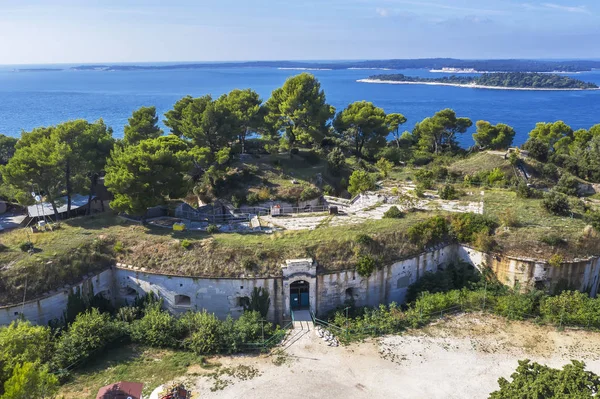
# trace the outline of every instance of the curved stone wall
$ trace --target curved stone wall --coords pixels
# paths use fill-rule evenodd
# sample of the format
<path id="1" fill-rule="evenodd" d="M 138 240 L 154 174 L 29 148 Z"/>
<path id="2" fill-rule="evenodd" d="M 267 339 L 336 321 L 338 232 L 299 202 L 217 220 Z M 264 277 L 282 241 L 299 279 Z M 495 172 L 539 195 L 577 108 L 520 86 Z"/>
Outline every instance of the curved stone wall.
<path id="1" fill-rule="evenodd" d="M 128 266 L 119 265 L 85 281 L 74 287 L 64 289 L 52 295 L 19 305 L 0 307 L 0 325 L 8 324 L 22 313 L 27 319 L 40 324 L 45 324 L 50 320 L 61 317 L 67 306 L 68 293 L 76 289 L 96 294 L 102 292 L 115 302 L 123 304 L 132 301 L 136 295 L 153 292 L 163 298 L 165 308 L 174 313 L 204 309 L 222 318 L 229 316 L 238 317 L 243 311 L 243 300 L 250 297 L 254 287 L 261 287 L 269 291 L 271 303 L 267 318 L 272 321 L 281 322 L 290 319 L 290 285 L 297 280 L 309 282 L 309 309 L 321 315 L 343 305 L 348 300 L 353 300 L 357 306 L 375 306 L 392 302 L 403 303 L 409 285 L 415 282 L 426 272 L 434 272 L 451 262 L 460 261 L 468 262 L 481 269 L 486 266 L 492 270 L 501 282 L 512 287 L 519 285 L 522 289 L 534 287 L 550 290 L 558 288 L 580 290 L 596 297 L 600 283 L 600 258 L 596 257 L 564 263 L 554 268 L 544 261 L 485 253 L 463 245 L 452 244 L 436 248 L 413 257 L 398 261 L 377 270 L 369 277 L 362 277 L 354 270 L 345 270 L 334 272 L 320 272 L 317 263 L 310 259 L 289 260 L 282 267 L 282 275 L 268 278 L 206 278 L 156 274 Z"/>

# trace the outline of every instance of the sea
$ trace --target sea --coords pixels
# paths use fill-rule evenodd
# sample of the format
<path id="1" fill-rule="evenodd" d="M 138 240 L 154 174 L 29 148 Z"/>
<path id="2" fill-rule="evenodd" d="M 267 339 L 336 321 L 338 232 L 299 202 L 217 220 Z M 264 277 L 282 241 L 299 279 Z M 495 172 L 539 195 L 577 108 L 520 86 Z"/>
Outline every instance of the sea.
<path id="1" fill-rule="evenodd" d="M 210 94 L 216 97 L 235 88 L 253 88 L 266 101 L 274 89 L 282 85 L 287 78 L 304 71 L 296 69 L 224 67 L 215 66 L 201 69 L 104 71 L 98 70 L 71 70 L 69 65 L 51 66 L 0 66 L 0 133 L 15 137 L 36 127 L 53 125 L 69 120 L 81 118 L 93 121 L 101 118 L 113 128 L 115 137 L 122 137 L 123 129 L 132 112 L 142 106 L 155 106 L 161 117 L 177 100 L 186 95 L 199 96 Z M 388 113 L 396 112 L 404 114 L 408 120 L 403 128 L 410 131 L 417 122 L 444 108 L 453 108 L 458 116 L 511 125 L 517 130 L 514 144 L 521 145 L 538 122 L 564 121 L 574 129 L 588 128 L 600 122 L 600 90 L 588 91 L 524 91 L 480 89 L 427 85 L 397 85 L 360 83 L 356 81 L 377 74 L 401 73 L 409 76 L 438 77 L 446 75 L 425 70 L 381 70 L 344 69 L 340 70 L 307 70 L 319 79 L 329 102 L 339 111 L 354 101 L 367 100 L 382 108 Z M 567 76 L 600 85 L 600 71 L 573 73 Z M 472 146 L 474 127 L 458 139 L 463 148 Z M 59 71 L 17 71 L 26 68 L 63 68 Z"/>

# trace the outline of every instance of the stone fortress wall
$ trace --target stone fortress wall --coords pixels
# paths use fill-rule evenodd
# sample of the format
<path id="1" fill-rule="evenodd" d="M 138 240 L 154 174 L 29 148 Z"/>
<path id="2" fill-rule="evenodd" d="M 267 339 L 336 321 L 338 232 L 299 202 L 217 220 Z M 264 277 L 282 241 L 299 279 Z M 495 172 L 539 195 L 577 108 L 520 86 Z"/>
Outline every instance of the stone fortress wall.
<path id="1" fill-rule="evenodd" d="M 265 278 L 251 277 L 229 278 L 209 278 L 155 274 L 141 269 L 119 264 L 72 287 L 67 287 L 48 296 L 16 305 L 0 307 L 0 325 L 8 324 L 22 315 L 33 323 L 46 324 L 50 320 L 60 318 L 67 307 L 68 294 L 78 290 L 84 294 L 101 294 L 119 304 L 132 301 L 136 295 L 153 292 L 164 299 L 164 307 L 174 313 L 205 309 L 221 318 L 239 316 L 243 311 L 244 298 L 249 297 L 255 287 L 261 287 L 269 291 L 271 303 L 267 318 L 277 323 L 290 319 L 290 285 L 298 281 L 309 282 L 309 307 L 315 314 L 322 315 L 344 304 L 346 300 L 353 299 L 357 306 L 374 306 L 393 302 L 404 303 L 408 285 L 416 282 L 425 272 L 434 272 L 453 262 L 460 261 L 468 262 L 481 270 L 485 266 L 491 268 L 501 282 L 513 287 L 534 287 L 551 290 L 556 286 L 588 292 L 592 296 L 596 296 L 598 291 L 600 268 L 600 257 L 567 262 L 554 267 L 543 261 L 485 253 L 463 245 L 451 244 L 437 247 L 413 257 L 398 261 L 380 268 L 367 278 L 361 276 L 354 270 L 345 270 L 333 272 L 320 271 L 316 262 L 311 259 L 288 260 L 282 267 L 282 275 Z"/>

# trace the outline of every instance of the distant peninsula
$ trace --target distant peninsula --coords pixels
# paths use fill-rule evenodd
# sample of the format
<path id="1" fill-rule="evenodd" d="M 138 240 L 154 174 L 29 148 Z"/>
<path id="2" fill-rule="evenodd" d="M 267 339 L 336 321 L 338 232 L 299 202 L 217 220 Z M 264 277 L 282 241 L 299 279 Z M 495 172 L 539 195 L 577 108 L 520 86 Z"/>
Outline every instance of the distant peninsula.
<path id="1" fill-rule="evenodd" d="M 485 73 L 479 76 L 459 76 L 455 75 L 438 78 L 428 78 L 411 76 L 407 76 L 403 74 L 387 74 L 370 76 L 369 78 L 357 80 L 358 82 L 371 83 L 410 84 L 418 84 L 441 85 L 474 88 L 501 89 L 526 90 L 590 90 L 599 89 L 596 84 L 586 82 L 566 76 L 562 76 L 557 74 L 522 72 L 513 72 L 509 73 Z"/>
<path id="2" fill-rule="evenodd" d="M 310 70 L 378 69 L 383 70 L 424 69 L 442 72 L 460 73 L 457 71 L 496 72 L 544 72 L 549 73 L 570 72 L 582 72 L 600 69 L 600 60 L 579 60 L 557 61 L 516 59 L 498 60 L 466 60 L 447 58 L 433 58 L 429 59 L 400 59 L 378 60 L 332 61 L 287 61 L 283 60 L 273 61 L 223 62 L 156 63 L 140 64 L 91 64 L 75 66 L 65 69 L 76 71 L 124 71 L 147 70 L 171 70 L 194 69 L 227 68 L 270 68 Z"/>

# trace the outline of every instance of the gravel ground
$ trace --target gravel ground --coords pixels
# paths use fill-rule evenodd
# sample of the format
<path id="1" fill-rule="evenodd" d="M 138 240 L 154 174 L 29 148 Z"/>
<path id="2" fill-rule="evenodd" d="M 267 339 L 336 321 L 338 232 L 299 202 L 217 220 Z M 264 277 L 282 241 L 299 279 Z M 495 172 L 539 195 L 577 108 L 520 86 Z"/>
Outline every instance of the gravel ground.
<path id="1" fill-rule="evenodd" d="M 511 322 L 487 315 L 470 314 L 453 317 L 422 329 L 342 347 L 330 347 L 311 329 L 295 330 L 279 355 L 247 357 L 223 357 L 210 360 L 220 364 L 220 371 L 200 369 L 191 370 L 185 378 L 193 387 L 194 397 L 209 398 L 249 398 L 272 399 L 300 395 L 304 398 L 485 398 L 498 387 L 497 381 L 500 376 L 509 377 L 516 367 L 518 360 L 528 358 L 557 368 L 573 359 L 584 360 L 590 370 L 600 374 L 600 333 L 580 331 L 558 331 L 550 327 L 543 327 L 524 322 Z"/>

